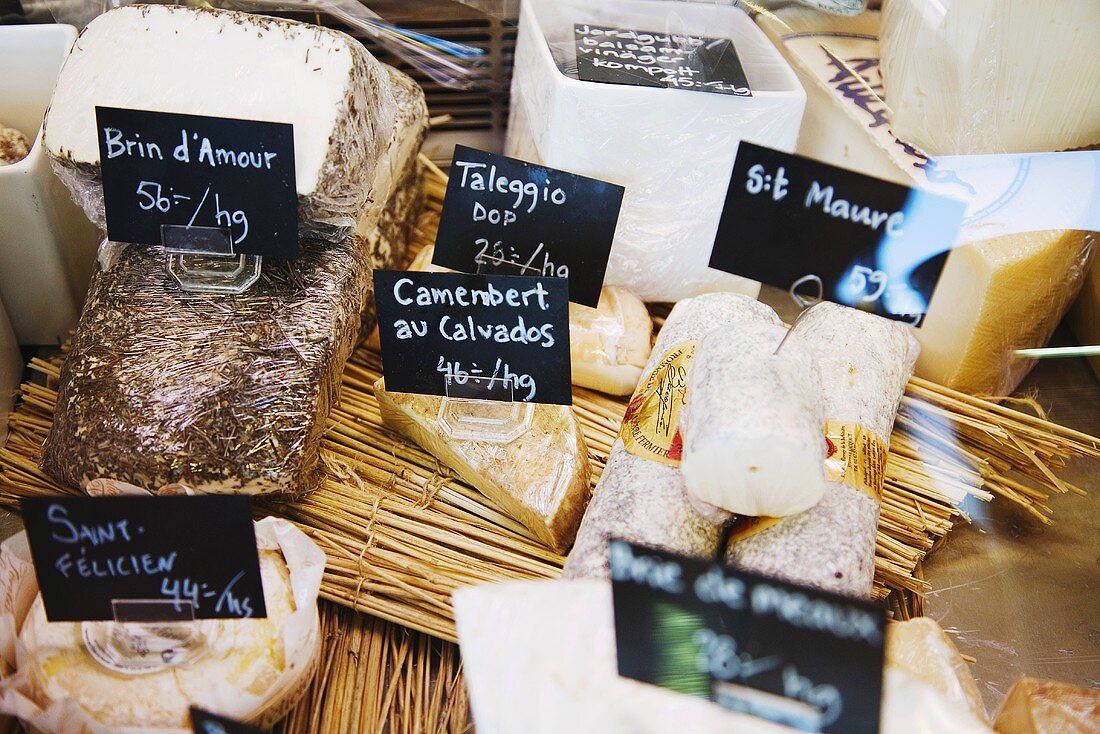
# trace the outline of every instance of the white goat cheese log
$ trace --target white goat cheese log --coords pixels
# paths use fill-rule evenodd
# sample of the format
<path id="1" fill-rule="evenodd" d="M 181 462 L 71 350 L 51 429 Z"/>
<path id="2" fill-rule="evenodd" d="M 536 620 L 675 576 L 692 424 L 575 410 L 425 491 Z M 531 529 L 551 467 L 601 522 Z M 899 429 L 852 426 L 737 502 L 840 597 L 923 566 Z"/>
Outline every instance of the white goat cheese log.
<path id="1" fill-rule="evenodd" d="M 831 479 L 820 502 L 808 511 L 787 518 L 740 521 L 749 527 L 735 527 L 726 560 L 746 569 L 835 592 L 864 597 L 872 591 L 879 501 L 889 439 L 896 413 L 919 350 L 906 325 L 836 304 L 820 303 L 803 314 L 794 325 L 785 346 L 803 343 L 815 352 L 821 373 L 827 437 L 837 453 L 827 458 L 826 476 Z"/>
<path id="2" fill-rule="evenodd" d="M 313 25 L 237 12 L 162 5 L 118 7 L 92 20 L 80 35 L 61 70 L 43 129 L 44 142 L 57 172 L 92 221 L 105 229 L 95 106 L 102 106 L 287 123 L 294 125 L 295 174 L 301 225 L 352 226 L 367 202 L 376 165 L 388 145 L 394 122 L 395 103 L 388 73 L 357 41 L 342 33 Z"/>
<path id="3" fill-rule="evenodd" d="M 779 317 L 767 306 L 745 296 L 728 293 L 714 293 L 682 301 L 674 307 L 661 330 L 608 461 L 578 531 L 576 542 L 564 565 L 566 577 L 606 577 L 609 571 L 608 540 L 617 538 L 687 556 L 710 558 L 718 553 L 723 526 L 700 513 L 689 502 L 679 464 L 678 415 L 683 402 L 689 365 L 695 343 L 713 329 L 748 320 L 782 326 Z"/>
<path id="4" fill-rule="evenodd" d="M 779 325 L 763 322 L 743 322 L 712 331 L 698 343 L 688 381 L 688 399 L 679 419 L 683 443 L 682 471 L 689 495 L 695 500 L 741 515 L 781 517 L 806 511 L 820 500 L 825 491 L 824 472 L 825 443 L 822 430 L 824 423 L 821 378 L 813 352 L 805 343 L 781 343 L 788 330 Z"/>

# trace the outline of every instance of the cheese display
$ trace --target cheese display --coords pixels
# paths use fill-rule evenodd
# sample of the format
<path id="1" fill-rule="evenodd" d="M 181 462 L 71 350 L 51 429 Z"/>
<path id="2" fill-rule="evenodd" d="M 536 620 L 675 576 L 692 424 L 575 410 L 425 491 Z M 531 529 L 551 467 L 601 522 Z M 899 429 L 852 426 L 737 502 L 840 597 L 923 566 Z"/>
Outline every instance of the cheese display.
<path id="1" fill-rule="evenodd" d="M 787 341 L 805 345 L 815 353 L 821 374 L 828 446 L 826 473 L 828 484 L 821 501 L 806 512 L 777 520 L 743 518 L 734 530 L 727 553 L 728 562 L 749 570 L 830 591 L 868 598 L 872 588 L 879 507 L 886 458 L 894 420 L 919 350 L 905 325 L 826 301 L 804 312 L 790 332 Z"/>
<path id="2" fill-rule="evenodd" d="M 508 155 L 623 185 L 626 189 L 604 283 L 625 288 L 646 301 L 672 301 L 710 291 L 725 290 L 756 296 L 758 283 L 707 268 L 739 141 L 743 139 L 789 151 L 794 147 L 806 96 L 780 55 L 741 9 L 716 5 L 632 0 L 592 3 L 579 0 L 533 0 L 522 5 L 512 87 L 511 112 L 506 149 Z M 638 31 L 664 31 L 671 22 L 677 32 L 733 41 L 752 96 L 591 82 L 577 79 L 575 24 Z"/>
<path id="3" fill-rule="evenodd" d="M 1100 6 L 1091 0 L 1072 0 L 1038 4 L 1022 0 L 893 0 L 883 4 L 882 57 L 886 96 L 892 110 L 891 129 L 898 138 L 911 142 L 929 155 L 1047 151 L 1079 148 L 1100 143 L 1100 52 L 1095 41 L 1096 28 L 1100 27 Z"/>
<path id="4" fill-rule="evenodd" d="M 771 323 L 743 322 L 712 331 L 698 342 L 688 380 L 687 401 L 679 417 L 683 443 L 682 473 L 688 493 L 697 500 L 740 515 L 784 517 L 810 509 L 825 493 L 822 383 L 813 351 L 803 342 L 782 342 L 788 330 Z"/>
<path id="5" fill-rule="evenodd" d="M 444 398 L 428 395 L 387 392 L 382 379 L 373 386 L 386 426 L 431 453 L 493 501 L 506 513 L 520 522 L 551 548 L 562 552 L 572 544 L 591 491 L 587 448 L 578 422 L 570 406 L 539 404 L 533 406 L 531 424 L 515 438 L 505 442 L 456 438 L 448 434 L 440 419 L 440 409 Z"/>
<path id="6" fill-rule="evenodd" d="M 712 557 L 718 552 L 723 530 L 722 515 L 703 514 L 690 503 L 680 465 L 682 444 L 678 427 L 691 360 L 698 340 L 712 330 L 747 321 L 782 326 L 773 310 L 750 298 L 734 294 L 721 293 L 700 296 L 680 302 L 673 309 L 662 328 L 610 454 L 565 565 L 565 576 L 573 578 L 606 577 L 609 571 L 608 540 L 617 538 L 692 557 Z"/>
<path id="7" fill-rule="evenodd" d="M 570 338 L 570 359 L 573 384 L 614 395 L 630 395 L 637 385 L 651 351 L 652 319 L 641 300 L 621 288 L 608 286 L 602 289 L 599 303 L 596 309 L 573 303 L 569 304 Z M 432 244 L 421 249 L 408 268 L 415 271 L 446 272 L 446 268 L 432 264 L 435 249 Z"/>
<path id="8" fill-rule="evenodd" d="M 316 489 L 323 475 L 319 447 L 329 410 L 336 400 L 342 367 L 373 316 L 369 309 L 372 268 L 390 265 L 403 254 L 403 242 L 395 242 L 417 216 L 418 191 L 386 190 L 385 204 L 364 210 L 359 225 L 372 239 L 349 233 L 339 240 L 303 239 L 298 260 L 269 260 L 256 284 L 242 295 L 185 292 L 163 273 L 163 254 L 143 246 L 124 249 L 113 266 L 95 273 L 61 381 L 56 420 L 44 450 L 43 468 L 61 481 L 80 486 L 102 476 L 152 488 L 180 481 L 201 492 L 298 495 Z M 390 134 L 391 155 L 375 171 L 390 185 L 417 186 L 416 154 L 427 124 L 422 92 L 405 81 L 398 123 Z"/>
<path id="9" fill-rule="evenodd" d="M 998 711 L 994 724 L 997 734 L 1093 734 L 1100 730 L 1100 690 L 1053 681 L 1030 678 L 1023 678 L 1016 682 Z"/>
<path id="10" fill-rule="evenodd" d="M 0 166 L 13 164 L 19 162 L 29 154 L 31 146 L 30 141 L 18 130 L 0 124 Z"/>
<path id="11" fill-rule="evenodd" d="M 879 42 L 881 15 L 872 11 L 853 17 L 829 16 L 803 8 L 785 8 L 757 19 L 793 67 L 810 97 L 796 152 L 811 158 L 910 186 L 916 185 L 970 203 L 957 246 L 948 259 L 922 327 L 913 332 L 923 348 L 915 374 L 965 392 L 1008 396 L 1036 361 L 1017 358 L 1015 350 L 1043 346 L 1069 306 L 1093 257 L 1096 223 L 1091 202 L 1097 194 L 1096 173 L 1100 168 L 1095 153 L 1046 154 L 1035 156 L 966 156 L 930 158 L 891 124 L 896 105 L 884 95 Z M 984 84 L 981 93 L 1004 94 L 1002 88 Z M 924 3 L 904 3 L 905 7 L 925 6 L 930 16 L 939 12 Z M 985 33 L 977 27 L 959 26 L 959 33 Z M 1022 5 L 1007 2 L 1002 6 L 1019 15 Z M 952 3 L 952 13 L 967 9 L 967 3 Z M 1050 119 L 1045 113 L 1027 118 L 1041 123 Z M 982 140 L 988 130 L 982 125 L 973 128 Z M 1073 147 L 1062 143 L 1049 149 Z"/>
<path id="12" fill-rule="evenodd" d="M 3 545 L 4 614 L 13 616 L 19 637 L 5 640 L 5 661 L 14 671 L 0 683 L 0 710 L 30 724 L 34 730 L 54 734 L 82 731 L 147 732 L 174 734 L 189 731 L 189 707 L 193 705 L 237 719 L 269 727 L 304 692 L 316 670 L 321 642 L 316 602 L 325 558 L 319 547 L 285 520 L 268 518 L 255 524 L 267 617 L 254 619 L 201 620 L 193 623 L 202 647 L 189 662 L 173 667 L 140 663 L 147 669 L 124 672 L 105 667 L 87 645 L 88 626 L 78 622 L 49 622 L 36 584 L 26 536 L 20 534 Z M 116 627 L 116 622 L 97 622 L 91 628 Z"/>
<path id="13" fill-rule="evenodd" d="M 374 170 L 389 144 L 396 106 L 387 72 L 362 46 L 347 35 L 312 25 L 236 12 L 178 6 L 150 5 L 117 7 L 89 23 L 62 68 L 43 128 L 43 139 L 57 171 L 92 221 L 105 230 L 94 107 L 109 106 L 288 123 L 294 125 L 295 185 L 299 200 L 300 226 L 312 228 L 353 226 L 371 195 Z M 201 75 L 181 73 L 194 68 L 201 59 Z"/>

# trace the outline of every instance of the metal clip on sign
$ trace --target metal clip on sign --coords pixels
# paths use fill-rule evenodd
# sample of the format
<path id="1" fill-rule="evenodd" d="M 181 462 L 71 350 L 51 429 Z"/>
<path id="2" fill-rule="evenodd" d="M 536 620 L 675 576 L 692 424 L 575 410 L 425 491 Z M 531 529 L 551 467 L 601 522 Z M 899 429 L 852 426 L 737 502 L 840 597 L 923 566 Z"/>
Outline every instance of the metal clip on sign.
<path id="1" fill-rule="evenodd" d="M 262 266 L 262 256 L 234 252 L 232 235 L 228 228 L 175 225 L 161 225 L 162 243 L 167 253 L 166 269 L 185 291 L 213 293 L 238 294 L 246 290 L 259 279 Z"/>
<path id="2" fill-rule="evenodd" d="M 82 636 L 85 649 L 102 667 L 127 675 L 138 675 L 194 663 L 205 653 L 207 647 L 205 634 L 195 617 L 193 604 L 190 600 L 150 599 L 146 600 L 114 600 L 112 604 L 114 620 L 98 622 L 88 621 L 82 623 Z"/>

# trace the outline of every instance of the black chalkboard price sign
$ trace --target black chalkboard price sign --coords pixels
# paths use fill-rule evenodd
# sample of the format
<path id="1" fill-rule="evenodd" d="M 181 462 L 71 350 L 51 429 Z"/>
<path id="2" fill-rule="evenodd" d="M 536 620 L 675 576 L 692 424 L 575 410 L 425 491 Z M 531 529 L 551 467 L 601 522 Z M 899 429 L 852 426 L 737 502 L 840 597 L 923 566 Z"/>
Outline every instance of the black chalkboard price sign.
<path id="1" fill-rule="evenodd" d="M 173 496 L 165 497 L 104 497 L 22 498 L 21 510 L 48 620 L 53 621 L 108 621 L 116 619 L 116 602 L 169 600 L 191 608 L 195 619 L 249 618 L 266 616 L 250 502 L 243 496 Z"/>
<path id="2" fill-rule="evenodd" d="M 224 234 L 215 251 L 225 254 L 250 254 L 292 259 L 298 256 L 298 221 L 292 125 L 286 124 L 96 106 L 97 128 L 108 236 L 112 241 L 186 248 L 188 228 L 206 240 L 212 231 Z"/>
<path id="3" fill-rule="evenodd" d="M 597 307 L 624 192 L 622 186 L 461 146 L 456 146 L 432 263 L 464 273 L 568 277 L 570 301 L 593 307 Z"/>
<path id="4" fill-rule="evenodd" d="M 375 271 L 374 280 L 384 377 L 389 391 L 497 401 L 572 404 L 571 387 L 567 279 L 561 278 L 394 271 Z"/>
<path id="5" fill-rule="evenodd" d="M 197 707 L 191 707 L 190 712 L 192 730 L 194 734 L 267 734 L 266 730 L 244 724 L 233 720 L 204 710 Z"/>
<path id="6" fill-rule="evenodd" d="M 817 300 L 828 300 L 920 326 L 966 210 L 963 202 L 826 164 L 814 160 L 742 141 L 739 146 L 709 266 L 788 290 L 801 306 Z"/>
<path id="7" fill-rule="evenodd" d="M 782 582 L 761 576 L 614 540 L 610 544 L 614 613 L 620 675 L 716 702 L 724 707 L 806 731 L 830 734 L 876 734 L 879 730 L 884 649 L 885 609 L 878 605 Z"/>

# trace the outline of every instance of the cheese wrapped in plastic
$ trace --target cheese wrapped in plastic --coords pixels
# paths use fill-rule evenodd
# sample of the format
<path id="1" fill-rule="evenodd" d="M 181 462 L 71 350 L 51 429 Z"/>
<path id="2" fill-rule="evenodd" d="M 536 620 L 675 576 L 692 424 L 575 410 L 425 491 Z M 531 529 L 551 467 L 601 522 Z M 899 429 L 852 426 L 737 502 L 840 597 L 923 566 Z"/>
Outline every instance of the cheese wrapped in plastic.
<path id="1" fill-rule="evenodd" d="M 195 623 L 203 639 L 203 650 L 189 663 L 169 668 L 140 662 L 152 670 L 122 673 L 103 666 L 86 646 L 81 623 L 47 621 L 24 533 L 12 538 L 0 549 L 0 599 L 0 647 L 13 674 L 0 681 L 0 712 L 16 716 L 43 734 L 83 734 L 87 732 L 178 734 L 189 732 L 189 707 L 193 705 L 238 720 L 268 727 L 284 715 L 304 693 L 317 668 L 321 642 L 316 602 L 325 562 L 324 553 L 300 531 L 286 521 L 268 517 L 255 524 L 267 617 L 262 619 L 202 620 Z"/>
<path id="2" fill-rule="evenodd" d="M 711 291 L 727 290 L 755 296 L 760 288 L 756 282 L 707 267 L 739 142 L 744 140 L 785 150 L 793 150 L 806 97 L 784 60 L 741 9 L 717 4 L 617 0 L 594 3 L 583 0 L 530 0 L 522 4 L 515 58 L 506 153 L 518 158 L 622 185 L 626 187 L 604 283 L 622 287 L 646 301 L 673 301 Z M 603 83 L 579 79 L 577 57 L 592 47 L 579 51 L 574 29 L 578 25 L 632 34 L 673 32 L 698 38 L 731 40 L 752 94 L 717 93 L 695 89 Z M 607 39 L 607 44 L 638 45 L 639 38 Z M 595 63 L 631 64 L 602 57 Z"/>
<path id="3" fill-rule="evenodd" d="M 642 301 L 623 289 L 609 286 L 602 289 L 599 304 L 595 309 L 573 303 L 569 304 L 570 326 L 570 357 L 573 384 L 615 395 L 630 395 L 635 388 L 651 352 L 652 332 L 652 320 Z M 446 272 L 446 268 L 432 264 L 435 246 L 429 245 L 421 249 L 408 268 L 413 271 Z"/>
<path id="4" fill-rule="evenodd" d="M 783 341 L 788 329 L 772 323 L 744 322 L 713 330 L 699 341 L 688 378 L 687 399 L 679 423 L 683 439 L 682 470 L 688 494 L 696 500 L 739 515 L 782 517 L 804 511 L 818 502 L 825 492 L 822 383 L 814 352 L 804 344 Z"/>
<path id="5" fill-rule="evenodd" d="M 61 375 L 55 419 L 44 449 L 42 468 L 59 481 L 76 486 L 104 476 L 151 488 L 180 481 L 203 493 L 278 494 L 297 495 L 314 490 L 321 480 L 320 442 L 330 408 L 337 400 L 342 369 L 363 330 L 373 324 L 371 270 L 392 265 L 403 254 L 404 240 L 421 200 L 416 156 L 428 122 L 422 91 L 397 70 L 386 71 L 399 93 L 396 120 L 385 155 L 372 170 L 379 183 L 370 189 L 383 199 L 363 208 L 358 229 L 333 240 L 312 237 L 301 241 L 298 260 L 266 259 L 259 280 L 241 295 L 186 292 L 164 272 L 164 252 L 144 246 L 115 247 L 111 264 L 95 271 L 78 328 Z"/>
<path id="6" fill-rule="evenodd" d="M 620 430 L 577 535 L 577 540 L 565 563 L 565 576 L 572 578 L 603 578 L 609 574 L 608 541 L 614 537 L 690 557 L 711 558 L 718 553 L 728 514 L 692 503 L 680 467 L 682 444 L 678 426 L 696 343 L 712 330 L 740 322 L 754 322 L 783 327 L 773 309 L 746 296 L 729 293 L 713 293 L 681 301 L 672 310 L 660 332 L 643 377 L 629 405 Z"/>
<path id="7" fill-rule="evenodd" d="M 882 61 L 887 100 L 892 110 L 891 129 L 896 136 L 915 145 L 930 155 L 1050 151 L 1080 148 L 1100 143 L 1100 46 L 1095 42 L 1100 23 L 1100 5 L 1093 0 L 1064 0 L 1042 3 L 1020 0 L 892 0 L 883 5 Z"/>
<path id="8" fill-rule="evenodd" d="M 995 721 L 996 734 L 1094 734 L 1100 730 L 1100 690 L 1059 682 L 1025 677 L 1016 682 L 998 711 Z"/>
<path id="9" fill-rule="evenodd" d="M 827 486 L 821 500 L 808 511 L 782 518 L 740 518 L 734 528 L 727 551 L 727 562 L 753 571 L 832 592 L 869 598 L 873 585 L 878 517 L 890 437 L 897 412 L 919 350 L 906 325 L 826 301 L 802 313 L 786 340 L 809 347 L 814 353 L 820 369 L 827 444 L 826 469 Z"/>
<path id="10" fill-rule="evenodd" d="M 43 140 L 57 172 L 92 221 L 105 230 L 95 106 L 101 106 L 288 123 L 294 126 L 294 166 L 301 228 L 306 231 L 353 227 L 370 198 L 374 171 L 388 146 L 395 119 L 396 104 L 388 73 L 357 41 L 342 33 L 314 25 L 238 12 L 165 5 L 139 5 L 114 8 L 89 22 L 62 68 L 43 128 Z"/>
<path id="11" fill-rule="evenodd" d="M 385 425 L 432 454 L 487 497 L 501 510 L 524 525 L 539 539 L 558 552 L 563 552 L 572 544 L 591 492 L 588 454 L 580 426 L 569 405 L 533 404 L 530 426 L 510 440 L 503 442 L 457 438 L 449 434 L 440 421 L 441 396 L 388 392 L 381 378 L 375 383 L 374 390 Z"/>

